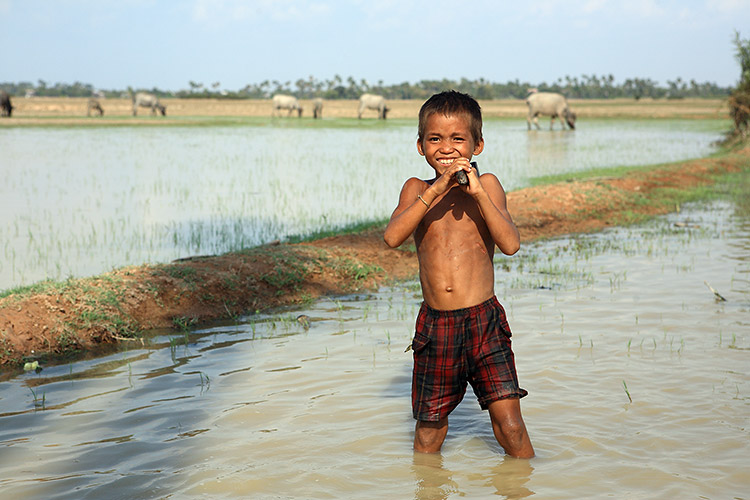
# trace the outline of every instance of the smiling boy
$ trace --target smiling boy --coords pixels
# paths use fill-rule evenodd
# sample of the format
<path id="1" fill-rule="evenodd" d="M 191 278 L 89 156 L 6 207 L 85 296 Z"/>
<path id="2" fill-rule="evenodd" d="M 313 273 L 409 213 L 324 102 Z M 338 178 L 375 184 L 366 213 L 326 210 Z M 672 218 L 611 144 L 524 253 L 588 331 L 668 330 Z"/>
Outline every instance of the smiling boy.
<path id="1" fill-rule="evenodd" d="M 413 343 L 414 363 L 412 383 L 412 408 L 416 423 L 414 449 L 420 452 L 439 452 L 448 432 L 448 416 L 463 398 L 467 383 L 471 384 L 482 408 L 488 409 L 495 438 L 508 455 L 525 458 L 532 457 L 534 453 L 520 410 L 520 399 L 528 393 L 518 385 L 510 338 L 511 334 L 503 308 L 495 297 L 493 257 L 496 245 L 504 254 L 513 255 L 520 248 L 520 236 L 507 210 L 505 193 L 496 176 L 491 173 L 478 174 L 470 165 L 471 158 L 481 153 L 484 147 L 481 110 L 477 102 L 469 95 L 453 91 L 433 95 L 420 109 L 417 150 L 436 172 L 432 180 L 408 179 L 402 188 L 398 204 L 385 230 L 384 240 L 392 248 L 398 247 L 413 233 L 416 245 L 424 300 L 417 318 Z M 467 173 L 469 184 L 461 187 L 454 176 L 460 169 Z"/>

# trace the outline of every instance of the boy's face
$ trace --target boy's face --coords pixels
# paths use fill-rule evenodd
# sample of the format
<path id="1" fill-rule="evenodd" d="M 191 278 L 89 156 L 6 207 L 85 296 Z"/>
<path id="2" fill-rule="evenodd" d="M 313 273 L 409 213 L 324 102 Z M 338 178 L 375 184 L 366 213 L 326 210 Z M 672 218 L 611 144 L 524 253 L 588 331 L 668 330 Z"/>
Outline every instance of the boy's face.
<path id="1" fill-rule="evenodd" d="M 417 141 L 417 148 L 420 155 L 425 156 L 426 160 L 440 176 L 457 158 L 466 158 L 470 160 L 473 156 L 482 153 L 484 143 L 482 138 L 476 143 L 471 133 L 470 118 L 467 114 L 459 114 L 447 116 L 441 113 L 433 113 L 427 119 L 423 138 Z"/>

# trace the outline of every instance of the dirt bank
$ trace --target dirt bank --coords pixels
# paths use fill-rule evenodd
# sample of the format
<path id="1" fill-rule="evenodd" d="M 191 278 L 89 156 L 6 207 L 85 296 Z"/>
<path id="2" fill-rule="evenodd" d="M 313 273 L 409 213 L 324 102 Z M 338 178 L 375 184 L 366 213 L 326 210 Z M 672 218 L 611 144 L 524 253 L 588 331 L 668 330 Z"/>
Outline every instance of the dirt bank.
<path id="1" fill-rule="evenodd" d="M 0 369 L 13 369 L 34 358 L 44 362 L 59 362 L 101 346 L 125 342 L 137 342 L 146 330 L 167 327 L 181 329 L 212 320 L 231 318 L 258 311 L 305 302 L 326 294 L 339 294 L 371 289 L 392 281 L 417 276 L 417 261 L 408 243 L 398 250 L 389 249 L 382 241 L 382 227 L 374 227 L 360 233 L 336 236 L 306 243 L 269 245 L 219 256 L 196 257 L 162 265 L 148 265 L 124 268 L 96 277 L 56 283 L 41 283 L 27 290 L 0 299 Z M 612 225 L 628 223 L 673 210 L 695 187 L 712 185 L 720 174 L 750 169 L 750 148 L 746 147 L 730 154 L 656 168 L 638 169 L 617 178 L 598 178 L 523 189 L 508 194 L 509 208 L 524 241 L 570 233 L 595 231 Z"/>

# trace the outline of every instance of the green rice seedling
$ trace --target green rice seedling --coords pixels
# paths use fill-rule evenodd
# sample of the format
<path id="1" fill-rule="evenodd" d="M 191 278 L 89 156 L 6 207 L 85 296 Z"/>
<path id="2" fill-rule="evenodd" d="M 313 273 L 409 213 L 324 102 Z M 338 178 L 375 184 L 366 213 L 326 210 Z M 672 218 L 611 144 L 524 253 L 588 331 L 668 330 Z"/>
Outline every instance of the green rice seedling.
<path id="1" fill-rule="evenodd" d="M 169 341 L 170 347 L 170 353 L 171 359 L 173 363 L 176 363 L 176 353 L 177 341 L 177 337 L 170 337 Z"/>
<path id="2" fill-rule="evenodd" d="M 561 320 L 560 331 L 561 335 L 562 334 L 564 333 L 564 315 L 562 311 L 560 313 Z"/>
<path id="3" fill-rule="evenodd" d="M 33 398 L 33 402 L 35 410 L 39 409 L 43 410 L 45 409 L 46 399 L 46 395 L 43 391 L 41 398 L 37 396 L 36 392 L 32 389 L 34 388 L 29 387 L 30 392 L 31 391 Z"/>
<path id="4" fill-rule="evenodd" d="M 622 379 L 622 383 L 626 394 L 628 398 L 630 403 L 634 402 L 633 401 L 625 381 L 623 380 Z"/>
<path id="5" fill-rule="evenodd" d="M 201 393 L 203 392 L 204 386 L 207 391 L 209 387 L 210 389 L 210 380 L 209 375 L 201 371 L 198 372 L 198 373 L 200 377 L 200 386 L 202 390 Z"/>

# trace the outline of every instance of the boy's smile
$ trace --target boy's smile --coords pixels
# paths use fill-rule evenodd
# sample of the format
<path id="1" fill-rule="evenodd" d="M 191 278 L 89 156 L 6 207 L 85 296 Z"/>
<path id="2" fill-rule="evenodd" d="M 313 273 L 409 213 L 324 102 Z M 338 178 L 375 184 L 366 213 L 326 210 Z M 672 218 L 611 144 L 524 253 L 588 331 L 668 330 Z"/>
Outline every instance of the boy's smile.
<path id="1" fill-rule="evenodd" d="M 442 175 L 447 168 L 451 166 L 456 159 L 463 158 L 470 160 L 472 156 L 480 154 L 483 149 L 483 139 L 475 142 L 471 133 L 469 117 L 465 114 L 447 115 L 440 113 L 434 113 L 427 118 L 424 136 L 422 140 L 417 140 L 417 147 L 419 154 L 423 155 L 438 175 Z"/>

